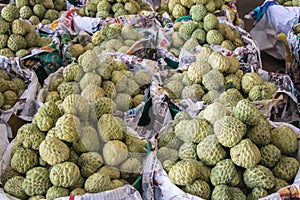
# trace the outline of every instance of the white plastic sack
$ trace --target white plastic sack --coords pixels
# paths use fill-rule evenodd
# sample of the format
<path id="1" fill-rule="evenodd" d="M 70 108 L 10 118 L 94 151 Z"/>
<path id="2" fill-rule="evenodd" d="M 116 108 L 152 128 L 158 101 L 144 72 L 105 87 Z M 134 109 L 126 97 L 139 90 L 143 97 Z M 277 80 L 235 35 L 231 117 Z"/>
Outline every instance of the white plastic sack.
<path id="1" fill-rule="evenodd" d="M 274 5 L 269 7 L 262 17 L 255 25 L 250 32 L 250 34 L 255 41 L 256 41 L 259 46 L 260 50 L 262 50 L 274 57 L 278 59 L 285 59 L 285 48 L 284 44 L 280 41 L 278 41 L 277 35 L 280 33 L 288 34 L 291 28 L 292 22 L 296 16 L 297 20 L 300 14 L 300 7 L 285 7 L 281 5 Z"/>

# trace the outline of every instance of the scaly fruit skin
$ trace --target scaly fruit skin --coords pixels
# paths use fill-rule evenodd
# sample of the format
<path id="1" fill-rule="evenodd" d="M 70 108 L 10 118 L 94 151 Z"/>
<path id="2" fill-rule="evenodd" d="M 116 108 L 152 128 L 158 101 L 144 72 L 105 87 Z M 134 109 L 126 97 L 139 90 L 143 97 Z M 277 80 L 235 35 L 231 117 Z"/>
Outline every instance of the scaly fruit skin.
<path id="1" fill-rule="evenodd" d="M 26 199 L 27 197 L 26 193 L 22 190 L 22 184 L 24 180 L 24 177 L 20 176 L 17 176 L 13 177 L 8 180 L 7 181 L 4 186 L 4 191 L 9 194 L 20 199 Z"/>
<path id="2" fill-rule="evenodd" d="M 219 199 L 226 200 L 246 200 L 246 196 L 245 195 L 240 189 L 236 187 L 232 187 L 225 185 L 218 185 L 213 189 L 211 197 L 212 200 L 221 200 Z"/>
<path id="3" fill-rule="evenodd" d="M 188 159 L 193 159 L 197 160 L 198 159 L 197 154 L 196 147 L 197 149 L 197 144 L 191 142 L 189 143 L 183 143 L 180 148 L 178 153 L 179 157 L 181 160 Z"/>
<path id="4" fill-rule="evenodd" d="M 271 131 L 271 143 L 277 147 L 283 154 L 290 155 L 295 152 L 298 148 L 297 136 L 293 129 L 286 125 L 284 125 L 276 128 Z"/>
<path id="5" fill-rule="evenodd" d="M 60 140 L 72 143 L 78 140 L 79 139 L 80 127 L 80 119 L 74 115 L 70 114 L 65 114 L 59 118 L 56 123 L 56 127 L 55 125 L 56 130 L 55 134 L 57 137 Z"/>
<path id="6" fill-rule="evenodd" d="M 208 59 L 208 63 L 211 65 L 212 69 L 215 69 L 222 73 L 224 73 L 228 71 L 230 66 L 229 60 L 219 52 L 216 51 L 216 52 L 211 53 Z"/>
<path id="7" fill-rule="evenodd" d="M 224 89 L 224 85 L 225 81 L 224 76 L 219 70 L 215 69 L 212 70 L 202 76 L 202 83 L 206 89 L 211 90 L 217 90 L 222 91 Z"/>
<path id="8" fill-rule="evenodd" d="M 258 123 L 257 125 L 252 127 L 248 127 L 247 133 L 247 137 L 251 139 L 255 144 L 259 146 L 263 146 L 269 144 L 271 141 L 271 131 L 272 127 L 268 119 L 266 118 L 262 118 Z"/>
<path id="9" fill-rule="evenodd" d="M 178 152 L 177 150 L 171 148 L 163 147 L 162 147 L 158 150 L 157 155 L 158 159 L 163 163 L 166 160 L 177 161 L 179 157 Z"/>
<path id="10" fill-rule="evenodd" d="M 194 180 L 195 180 L 200 177 L 199 165 L 199 161 L 190 159 L 186 160 L 182 160 L 178 162 L 174 165 L 171 168 L 169 172 L 169 176 L 171 180 L 174 184 L 181 185 L 183 186 L 192 184 Z"/>
<path id="11" fill-rule="evenodd" d="M 81 154 L 78 160 L 78 165 L 80 168 L 81 174 L 85 177 L 87 178 L 88 177 L 95 173 L 103 164 L 103 159 L 101 155 L 99 153 L 95 152 L 89 152 Z"/>
<path id="12" fill-rule="evenodd" d="M 103 115 L 102 115 L 98 122 L 98 130 L 100 138 L 105 142 L 107 142 L 110 140 L 122 140 L 124 135 L 123 132 L 123 131 L 116 117 L 115 117 L 110 114 L 105 114 Z"/>
<path id="13" fill-rule="evenodd" d="M 254 187 L 249 195 L 248 193 L 247 200 L 254 200 L 265 197 L 268 195 L 268 191 L 263 188 L 259 187 L 255 187 L 255 189 Z"/>
<path id="14" fill-rule="evenodd" d="M 280 160 L 281 154 L 280 150 L 274 145 L 270 144 L 267 145 L 260 148 L 262 149 L 260 149 L 262 160 L 261 159 L 261 164 L 269 168 L 271 168 Z"/>
<path id="15" fill-rule="evenodd" d="M 22 188 L 28 196 L 41 195 L 47 194 L 46 193 L 51 184 L 49 177 L 49 172 L 47 168 L 41 167 L 35 167 L 27 172 L 26 175 L 26 176 L 22 184 Z"/>
<path id="16" fill-rule="evenodd" d="M 123 161 L 127 159 L 128 153 L 128 149 L 126 145 L 121 141 L 117 140 L 111 140 L 106 143 L 103 148 L 103 157 L 106 164 L 110 166 L 116 166 L 123 162 Z"/>
<path id="17" fill-rule="evenodd" d="M 85 182 L 84 187 L 85 190 L 90 193 L 97 193 L 105 191 L 108 189 L 109 183 L 111 181 L 108 175 L 106 175 L 99 173 L 95 173 L 90 176 L 89 176 Z"/>
<path id="18" fill-rule="evenodd" d="M 19 9 L 15 6 L 11 4 L 10 4 L 6 6 L 1 10 L 1 17 L 7 21 L 9 22 L 13 22 L 14 19 L 18 19 L 20 16 Z"/>
<path id="19" fill-rule="evenodd" d="M 262 118 L 261 112 L 256 108 L 254 104 L 253 104 L 247 99 L 241 99 L 237 104 L 234 110 L 234 117 L 240 120 L 246 124 L 250 126 L 254 126 L 257 125 Z"/>
<path id="20" fill-rule="evenodd" d="M 263 80 L 262 79 L 257 73 L 253 72 L 249 72 L 249 73 L 244 74 L 241 80 L 242 89 L 245 94 L 248 94 L 253 87 L 258 85 L 262 85 L 263 84 Z"/>
<path id="21" fill-rule="evenodd" d="M 26 39 L 22 36 L 18 34 L 11 34 L 7 42 L 8 49 L 9 47 L 11 50 L 16 52 L 17 51 L 21 49 L 26 49 L 27 47 L 27 43 Z"/>
<path id="22" fill-rule="evenodd" d="M 38 157 L 35 151 L 30 149 L 18 149 L 13 155 L 11 159 L 11 167 L 18 172 L 22 174 L 26 173 L 26 172 L 32 168 L 36 167 L 38 164 Z"/>
<path id="23" fill-rule="evenodd" d="M 191 36 L 196 27 L 195 23 L 193 22 L 189 22 L 182 24 L 180 27 L 178 32 L 180 37 L 182 37 L 184 40 L 188 40 Z"/>
<path id="24" fill-rule="evenodd" d="M 80 172 L 79 168 L 75 163 L 69 162 L 64 162 L 55 165 L 51 168 L 49 177 L 51 182 L 54 186 L 69 187 L 75 185 L 78 180 L 80 176 Z"/>
<path id="25" fill-rule="evenodd" d="M 180 147 L 182 143 L 176 136 L 175 132 L 162 132 L 158 142 L 159 148 L 163 147 L 172 148 L 176 150 L 178 150 Z"/>
<path id="26" fill-rule="evenodd" d="M 45 140 L 41 142 L 39 149 L 39 153 L 42 159 L 48 163 L 48 164 L 53 165 L 66 161 L 69 157 L 69 155 L 70 151 L 68 147 L 65 143 L 58 139 L 53 137 L 46 137 L 46 139 Z"/>
<path id="27" fill-rule="evenodd" d="M 250 168 L 254 166 L 260 162 L 261 160 L 261 155 L 259 150 L 257 146 L 249 139 L 243 139 L 242 141 L 235 146 L 230 149 L 230 155 L 233 162 L 238 166 L 240 166 L 246 168 Z"/>
<path id="28" fill-rule="evenodd" d="M 192 16 L 192 20 L 197 22 L 201 22 L 206 15 L 207 13 L 207 11 L 204 5 L 200 4 L 195 4 L 197 5 L 193 5 L 190 10 L 190 12 Z"/>
<path id="29" fill-rule="evenodd" d="M 255 187 L 261 187 L 265 189 L 271 189 L 274 185 L 274 177 L 271 170 L 261 165 L 256 165 L 256 166 L 249 168 L 245 170 L 243 175 L 243 179 L 247 187 L 252 189 Z"/>
<path id="30" fill-rule="evenodd" d="M 273 172 L 274 176 L 275 176 L 288 182 L 288 183 L 292 182 L 296 175 L 298 171 L 299 167 L 299 161 L 293 157 L 282 157 L 273 169 Z"/>
<path id="31" fill-rule="evenodd" d="M 236 145 L 242 138 L 246 133 L 247 128 L 245 124 L 239 120 L 233 117 L 229 116 L 224 116 L 224 117 L 214 123 L 214 132 L 217 136 L 218 140 L 223 146 L 228 147 L 232 147 Z"/>
<path id="32" fill-rule="evenodd" d="M 71 94 L 65 98 L 62 104 L 62 108 L 65 114 L 71 114 L 76 116 L 80 119 L 83 120 L 88 119 L 89 113 L 89 107 L 88 100 L 84 97 L 78 94 Z"/>
<path id="33" fill-rule="evenodd" d="M 217 30 L 212 29 L 214 30 L 210 30 L 207 32 L 206 39 L 207 43 L 210 44 L 215 44 L 220 45 L 223 41 L 224 39 L 221 33 Z"/>
<path id="34" fill-rule="evenodd" d="M 209 165 L 214 165 L 219 161 L 225 157 L 226 153 L 226 152 L 218 141 L 216 135 L 212 134 L 214 135 L 209 135 L 197 145 L 197 154 L 199 158 L 204 164 Z"/>
<path id="35" fill-rule="evenodd" d="M 225 159 L 218 162 L 212 169 L 210 175 L 210 179 L 211 183 L 215 186 L 225 184 L 232 186 L 235 186 L 239 184 L 240 180 L 240 178 L 237 170 L 233 162 L 229 159 Z"/>
<path id="36" fill-rule="evenodd" d="M 195 195 L 201 198 L 208 199 L 209 199 L 211 194 L 211 190 L 209 184 L 205 181 L 200 179 L 196 179 L 192 184 L 188 185 L 183 188 L 184 191 L 190 194 Z"/>
<path id="37" fill-rule="evenodd" d="M 60 197 L 64 197 L 69 195 L 69 190 L 66 188 L 57 186 L 53 186 L 51 187 L 47 190 L 46 197 L 49 200 L 54 200 Z"/>
<path id="38" fill-rule="evenodd" d="M 0 180 L 3 185 L 5 185 L 5 184 L 7 181 L 8 180 L 11 178 L 15 177 L 16 176 L 21 176 L 21 174 L 19 173 L 10 166 L 6 167 L 6 168 L 2 174 L 0 178 L 1 178 Z"/>

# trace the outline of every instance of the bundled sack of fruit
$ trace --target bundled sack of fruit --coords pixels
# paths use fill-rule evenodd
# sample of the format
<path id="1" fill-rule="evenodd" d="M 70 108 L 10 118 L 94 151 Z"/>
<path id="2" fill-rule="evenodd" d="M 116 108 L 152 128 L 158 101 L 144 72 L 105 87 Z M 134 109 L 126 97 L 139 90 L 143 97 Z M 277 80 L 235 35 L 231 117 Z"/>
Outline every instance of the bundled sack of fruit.
<path id="1" fill-rule="evenodd" d="M 190 64 L 191 60 L 190 57 L 200 51 L 202 46 L 208 45 L 215 50 L 222 52 L 225 55 L 229 55 L 233 54 L 238 56 L 241 65 L 256 69 L 261 66 L 259 50 L 255 42 L 247 32 L 241 28 L 225 20 L 219 21 L 215 15 L 209 13 L 201 17 L 200 21 L 191 20 L 175 22 L 171 28 L 164 28 L 159 30 L 157 46 L 158 52 L 158 56 L 164 58 L 169 64 L 173 64 L 174 68 Z"/>
<path id="2" fill-rule="evenodd" d="M 160 199 L 171 199 L 176 198 L 187 199 L 258 199 L 269 195 L 287 186 L 297 188 L 299 163 L 297 154 L 299 129 L 284 123 L 275 124 L 271 122 L 247 99 L 243 99 L 238 102 L 231 116 L 223 108 L 223 104 L 215 103 L 208 106 L 197 117 L 191 117 L 186 111 L 182 111 L 175 115 L 174 120 L 158 134 L 158 149 L 152 153 L 152 157 L 148 157 L 144 170 L 144 194 L 149 198 L 154 197 Z"/>
<path id="3" fill-rule="evenodd" d="M 137 185 L 142 169 L 142 160 L 147 154 L 146 148 L 147 142 L 141 139 L 137 132 L 127 125 L 123 115 L 131 108 L 143 100 L 144 92 L 151 81 L 151 70 L 136 67 L 136 71 L 132 72 L 123 59 L 119 62 L 114 56 L 102 54 L 98 56 L 89 50 L 79 57 L 78 63 L 71 63 L 63 69 L 51 74 L 45 83 L 45 87 L 40 92 L 39 99 L 41 99 L 40 106 L 31 123 L 25 125 L 20 128 L 11 149 L 11 158 L 3 164 L 4 189 L 5 193 L 23 199 L 40 195 L 49 199 L 67 196 L 83 195 L 87 193 L 97 193 L 94 197 L 103 197 L 101 193 L 119 188 L 117 191 L 112 191 L 110 195 L 120 195 L 124 190 L 128 191 L 122 195 L 128 195 L 131 199 L 140 198 L 140 194 L 129 185 Z M 16 180 L 20 184 L 13 184 Z M 87 198 L 92 194 L 86 194 Z M 121 57 L 125 59 L 127 55 Z"/>
<path id="4" fill-rule="evenodd" d="M 16 58 L 14 59 L 9 59 L 0 55 L 0 82 L 1 87 L 0 91 L 0 100 L 1 117 L 6 123 L 12 114 L 15 114 L 24 120 L 31 121 L 36 111 L 36 102 L 35 104 L 36 95 L 40 87 L 37 76 L 34 72 L 27 69 L 22 68 L 20 64 L 20 60 Z"/>
<path id="5" fill-rule="evenodd" d="M 18 199 L 27 199 L 31 198 L 44 199 L 54 199 L 62 197 L 65 199 L 79 195 L 83 198 L 123 198 L 137 200 L 141 199 L 140 193 L 132 186 L 137 187 L 140 181 L 139 177 L 142 170 L 142 160 L 146 153 L 146 142 L 141 140 L 128 130 L 121 118 L 108 114 L 103 114 L 96 125 L 88 122 L 81 113 L 71 114 L 69 111 L 61 113 L 58 107 L 52 102 L 47 102 L 39 109 L 33 122 L 22 126 L 18 131 L 17 136 L 8 148 L 0 162 L 1 162 L 0 174 L 4 192 L 0 190 L 1 199 L 10 199 L 14 197 Z"/>

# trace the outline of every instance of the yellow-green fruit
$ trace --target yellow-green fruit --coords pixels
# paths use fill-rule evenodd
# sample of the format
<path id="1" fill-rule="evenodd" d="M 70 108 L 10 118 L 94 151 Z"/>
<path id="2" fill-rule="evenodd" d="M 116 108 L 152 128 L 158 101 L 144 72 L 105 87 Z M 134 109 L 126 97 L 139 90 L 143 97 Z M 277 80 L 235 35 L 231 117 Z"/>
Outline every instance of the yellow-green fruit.
<path id="1" fill-rule="evenodd" d="M 108 175 L 106 175 L 99 173 L 95 173 L 88 177 L 84 185 L 84 188 L 87 192 L 92 193 L 97 193 L 102 192 L 108 190 L 108 187 L 111 180 L 110 179 Z"/>
<path id="2" fill-rule="evenodd" d="M 83 120 L 88 118 L 89 114 L 89 107 L 88 100 L 84 97 L 78 94 L 71 94 L 65 98 L 62 104 L 62 108 L 65 114 L 72 114 L 76 116 L 80 119 Z"/>
<path id="3" fill-rule="evenodd" d="M 182 189 L 186 192 L 190 194 L 195 195 L 201 198 L 205 199 L 209 199 L 211 194 L 211 190 L 209 184 L 205 181 L 200 179 L 196 179 L 192 184 L 188 185 L 187 185 Z"/>
<path id="4" fill-rule="evenodd" d="M 262 118 L 258 123 L 256 126 L 248 127 L 247 133 L 247 137 L 251 139 L 255 144 L 259 146 L 263 146 L 269 144 L 271 141 L 271 131 L 272 127 L 268 119 L 264 118 Z"/>
<path id="5" fill-rule="evenodd" d="M 34 168 L 33 168 L 26 173 L 26 176 L 22 184 L 22 188 L 28 196 L 41 195 L 47 194 L 46 193 L 51 184 L 49 177 L 49 171 L 47 168 L 41 167 L 36 167 Z"/>
<path id="6" fill-rule="evenodd" d="M 9 36 L 5 34 L 0 34 L 0 49 L 2 49 L 6 47 Z"/>
<path id="7" fill-rule="evenodd" d="M 11 4 L 10 4 L 6 6 L 1 10 L 1 17 L 5 20 L 9 22 L 13 22 L 14 19 L 18 19 L 20 16 L 19 9 L 15 6 Z"/>
<path id="8" fill-rule="evenodd" d="M 245 124 L 239 120 L 231 116 L 224 116 L 224 117 L 220 119 L 214 123 L 214 132 L 217 136 L 218 140 L 223 146 L 228 147 L 232 147 L 236 145 L 243 137 L 246 133 L 247 128 Z"/>
<path id="9" fill-rule="evenodd" d="M 39 153 L 42 159 L 46 162 L 51 165 L 55 165 L 55 164 L 63 162 L 67 160 L 68 160 L 70 153 L 69 147 L 63 142 L 60 140 L 54 137 L 46 137 L 46 139 L 45 140 L 41 142 L 39 149 Z"/>
<path id="10" fill-rule="evenodd" d="M 197 154 L 199 158 L 204 164 L 209 165 L 215 165 L 216 163 L 224 158 L 226 154 L 226 152 L 225 150 L 218 141 L 217 137 L 213 134 L 214 135 L 209 135 L 197 145 Z"/>
<path id="11" fill-rule="evenodd" d="M 274 165 L 273 172 L 274 176 L 284 180 L 289 183 L 293 181 L 298 171 L 299 167 L 299 161 L 293 157 L 287 157 L 283 156 L 275 166 Z"/>
<path id="12" fill-rule="evenodd" d="M 256 166 L 246 169 L 243 175 L 243 179 L 247 187 L 252 189 L 255 187 L 260 187 L 266 189 L 271 189 L 274 185 L 274 177 L 271 170 L 261 165 L 256 165 Z"/>
<path id="13" fill-rule="evenodd" d="M 21 49 L 26 49 L 27 47 L 27 42 L 25 38 L 21 35 L 17 34 L 11 34 L 9 37 L 8 41 L 7 42 L 7 47 L 11 49 L 11 50 L 16 52 L 17 51 Z"/>
<path id="14" fill-rule="evenodd" d="M 98 171 L 98 170 L 103 164 L 103 159 L 101 155 L 99 153 L 95 152 L 89 152 L 85 153 L 82 153 L 79 158 L 78 161 L 78 165 L 80 168 L 80 169 L 82 176 L 87 177 L 91 176 L 93 174 Z"/>
<path id="15" fill-rule="evenodd" d="M 254 166 L 260 162 L 261 160 L 261 156 L 260 151 L 256 145 L 249 139 L 247 138 L 248 139 L 244 139 L 239 143 L 235 146 L 230 149 L 230 155 L 233 162 L 238 166 L 246 168 L 250 168 Z"/>
<path id="16" fill-rule="evenodd" d="M 32 22 L 33 25 L 38 25 L 40 22 L 40 20 L 38 16 L 34 15 L 31 16 L 31 18 L 30 16 L 28 20 L 31 22 Z"/>
<path id="17" fill-rule="evenodd" d="M 254 104 L 247 99 L 243 99 L 239 101 L 234 109 L 234 117 L 240 120 L 246 124 L 252 126 L 253 126 L 257 125 L 262 118 L 261 112 L 257 109 Z"/>
<path id="18" fill-rule="evenodd" d="M 73 147 L 76 152 L 80 154 L 80 153 L 89 152 L 98 152 L 100 148 L 100 145 L 97 131 L 92 126 L 88 125 L 87 125 L 83 127 L 82 126 L 80 133 L 79 138 L 77 141 L 73 142 Z"/>
<path id="19" fill-rule="evenodd" d="M 81 55 L 86 51 L 84 47 L 80 44 L 75 44 L 71 46 L 69 50 L 70 53 L 72 57 L 77 58 Z"/>
<path id="20" fill-rule="evenodd" d="M 77 188 L 73 189 L 70 193 L 70 196 L 77 196 L 85 194 L 87 192 L 82 188 Z"/>
<path id="21" fill-rule="evenodd" d="M 9 194 L 22 200 L 25 200 L 27 197 L 26 193 L 22 190 L 22 184 L 24 180 L 24 177 L 20 176 L 16 176 L 7 180 L 7 181 L 4 185 L 4 191 Z"/>
<path id="22" fill-rule="evenodd" d="M 116 166 L 126 160 L 128 155 L 128 149 L 126 145 L 122 142 L 118 140 L 111 140 L 106 143 L 103 148 L 103 154 L 104 160 L 106 164 L 112 166 Z"/>
<path id="23" fill-rule="evenodd" d="M 263 80 L 257 73 L 253 72 L 249 72 L 249 73 L 244 74 L 241 80 L 241 84 L 243 92 L 246 94 L 248 94 L 253 87 L 258 85 L 262 85 L 263 84 Z"/>
<path id="24" fill-rule="evenodd" d="M 10 58 L 15 57 L 14 53 L 11 49 L 7 48 L 2 48 L 4 49 L 0 49 L 0 55 L 4 56 L 8 58 Z"/>
<path id="25" fill-rule="evenodd" d="M 191 159 L 187 159 L 189 160 L 182 160 L 178 162 L 174 165 L 171 168 L 168 174 L 171 180 L 174 184 L 184 186 L 192 184 L 195 180 L 199 178 L 200 174 L 199 167 L 199 161 Z"/>
<path id="26" fill-rule="evenodd" d="M 44 19 L 46 19 L 52 22 L 57 19 L 59 18 L 59 12 L 53 9 L 50 9 L 46 10 L 46 11 L 44 15 Z"/>
<path id="27" fill-rule="evenodd" d="M 211 183 L 215 186 L 225 184 L 227 184 L 231 186 L 235 186 L 239 184 L 240 180 L 240 178 L 237 170 L 235 165 L 234 164 L 231 159 L 225 159 L 220 161 L 211 169 L 210 178 Z"/>
<path id="28" fill-rule="evenodd" d="M 14 104 L 18 101 L 18 97 L 16 93 L 12 91 L 8 90 L 9 91 L 6 91 L 3 93 L 5 104 L 12 106 L 14 106 Z"/>
<path id="29" fill-rule="evenodd" d="M 68 187 L 75 185 L 78 180 L 80 176 L 80 172 L 79 168 L 75 163 L 69 162 L 65 162 L 54 165 L 51 169 L 49 175 L 51 183 L 55 186 Z"/>
<path id="30" fill-rule="evenodd" d="M 45 7 L 41 4 L 36 4 L 35 6 L 34 4 L 33 11 L 34 15 L 36 15 L 40 20 L 43 19 L 44 15 L 46 12 L 46 11 Z"/>
<path id="31" fill-rule="evenodd" d="M 217 185 L 213 190 L 212 192 L 211 199 L 214 200 L 224 199 L 229 200 L 246 200 L 246 196 L 245 195 L 242 191 L 242 190 L 236 187 L 233 187 L 225 185 Z"/>
<path id="32" fill-rule="evenodd" d="M 2 34 L 7 33 L 10 28 L 10 24 L 2 18 L 0 18 L 0 33 Z"/>
<path id="33" fill-rule="evenodd" d="M 294 131 L 293 129 L 286 125 L 284 125 L 276 128 L 271 131 L 271 143 L 277 147 L 283 154 L 290 155 L 295 152 L 298 148 L 297 135 Z"/>
<path id="34" fill-rule="evenodd" d="M 263 146 L 260 150 L 262 159 L 261 160 L 261 164 L 269 168 L 272 168 L 279 160 L 281 156 L 281 153 L 279 149 L 275 146 L 271 144 L 270 144 Z"/>
<path id="35" fill-rule="evenodd" d="M 46 197 L 47 200 L 54 200 L 60 197 L 64 197 L 69 196 L 69 190 L 66 188 L 57 186 L 53 186 L 51 187 L 47 190 Z"/>

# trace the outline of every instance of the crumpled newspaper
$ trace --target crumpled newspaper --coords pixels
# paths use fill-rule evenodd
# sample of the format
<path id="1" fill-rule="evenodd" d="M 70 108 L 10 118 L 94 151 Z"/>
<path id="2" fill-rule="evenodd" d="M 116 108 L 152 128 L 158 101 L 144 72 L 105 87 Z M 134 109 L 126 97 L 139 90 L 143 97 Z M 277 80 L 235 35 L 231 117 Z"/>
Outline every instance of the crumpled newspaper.
<path id="1" fill-rule="evenodd" d="M 257 43 L 259 45 L 259 49 L 265 52 L 278 59 L 285 60 L 285 47 L 283 43 L 278 40 L 277 35 L 280 33 L 284 33 L 287 35 L 291 28 L 291 25 L 296 15 L 297 21 L 300 15 L 300 7 L 285 7 L 281 5 L 272 5 L 266 10 L 264 14 L 261 18 L 255 25 L 250 32 L 250 34 Z"/>

